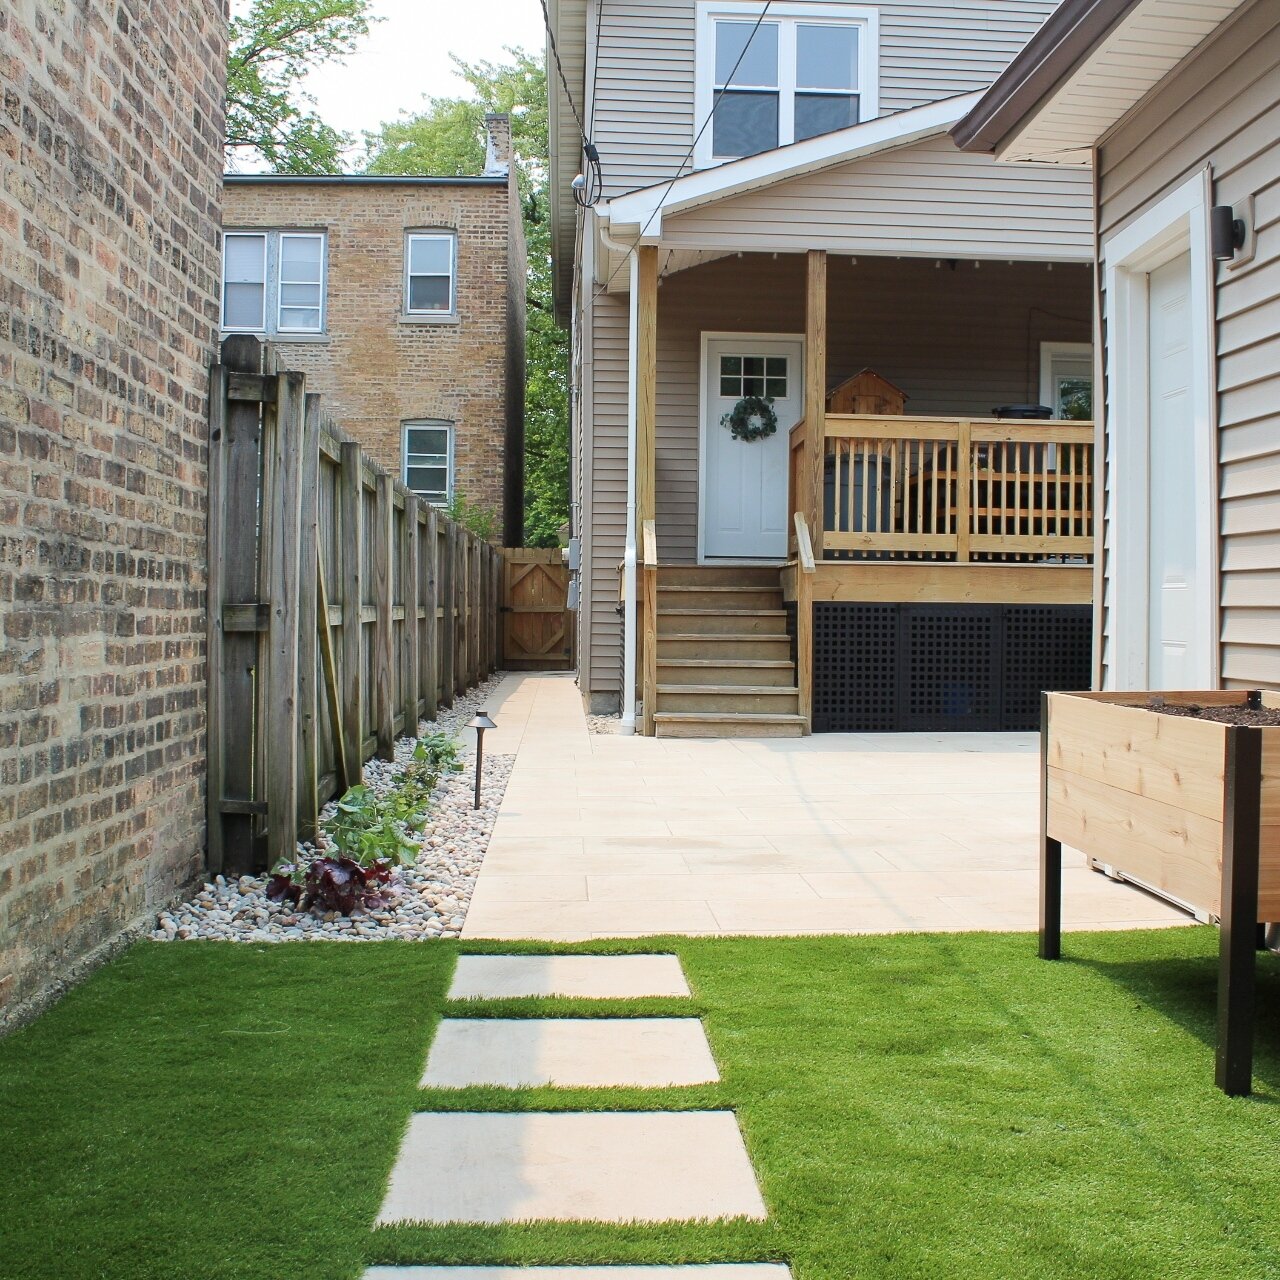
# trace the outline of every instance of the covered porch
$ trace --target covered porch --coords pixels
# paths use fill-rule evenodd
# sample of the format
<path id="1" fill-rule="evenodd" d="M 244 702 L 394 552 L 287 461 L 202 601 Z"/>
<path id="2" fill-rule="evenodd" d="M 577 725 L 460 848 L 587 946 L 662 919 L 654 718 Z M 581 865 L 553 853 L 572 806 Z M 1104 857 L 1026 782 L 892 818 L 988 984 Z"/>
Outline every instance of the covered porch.
<path id="1" fill-rule="evenodd" d="M 1024 728 L 1040 687 L 1087 687 L 1091 680 L 1094 533 L 1090 236 L 1076 174 L 1030 177 L 1062 206 L 1057 224 L 1033 223 L 1022 209 L 1027 176 L 956 158 L 948 141 L 910 137 L 815 172 L 786 171 L 747 190 L 723 171 L 719 196 L 706 172 L 678 181 L 666 202 L 615 201 L 596 269 L 602 292 L 627 301 L 628 459 L 634 475 L 634 565 L 622 564 L 624 724 L 630 691 L 640 731 L 699 736 L 833 730 Z M 728 411 L 754 394 L 770 399 L 777 430 L 746 441 L 730 434 Z M 913 675 L 901 657 L 915 645 L 924 665 Z M 639 244 L 626 247 L 626 217 Z"/>

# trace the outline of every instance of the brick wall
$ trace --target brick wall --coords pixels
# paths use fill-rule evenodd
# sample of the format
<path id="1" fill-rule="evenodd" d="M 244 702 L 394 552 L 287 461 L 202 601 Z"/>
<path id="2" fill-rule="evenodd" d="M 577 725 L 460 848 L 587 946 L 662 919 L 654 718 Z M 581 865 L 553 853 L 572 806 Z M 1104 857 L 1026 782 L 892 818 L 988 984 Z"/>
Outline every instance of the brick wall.
<path id="1" fill-rule="evenodd" d="M 0 15 L 0 643 L 0 1017 L 192 880 L 201 865 L 204 839 L 204 627 L 207 368 L 216 339 L 222 110 L 225 16 L 221 0 L 5 0 Z"/>
<path id="2" fill-rule="evenodd" d="M 508 267 L 516 241 L 508 234 L 511 209 L 519 206 L 506 179 L 471 184 L 358 181 L 316 182 L 279 178 L 264 182 L 228 182 L 225 195 L 224 226 L 231 228 L 307 229 L 327 231 L 327 318 L 324 338 L 298 342 L 273 338 L 287 367 L 306 372 L 308 390 L 322 392 L 328 413 L 381 464 L 401 478 L 403 422 L 435 418 L 455 424 L 455 485 L 467 498 L 499 514 L 499 532 L 518 545 L 521 533 L 521 501 L 505 521 L 509 412 L 523 425 L 523 357 L 514 387 L 508 370 L 509 328 L 513 305 L 508 286 L 515 283 L 523 316 L 523 262 L 513 278 Z M 450 229 L 457 233 L 457 320 L 439 321 L 403 320 L 405 232 L 411 229 Z"/>

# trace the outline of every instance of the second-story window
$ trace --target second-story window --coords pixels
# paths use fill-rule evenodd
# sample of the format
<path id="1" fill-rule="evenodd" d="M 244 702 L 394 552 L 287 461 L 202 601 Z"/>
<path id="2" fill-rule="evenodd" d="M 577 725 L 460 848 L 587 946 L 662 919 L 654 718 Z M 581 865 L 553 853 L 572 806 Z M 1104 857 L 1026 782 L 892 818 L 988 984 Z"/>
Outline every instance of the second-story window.
<path id="1" fill-rule="evenodd" d="M 765 19 L 758 22 L 762 6 L 752 0 L 702 0 L 699 5 L 697 111 L 698 124 L 715 112 L 698 145 L 698 164 L 704 166 L 743 157 L 854 125 L 876 115 L 876 16 L 874 10 L 822 3 L 782 3 L 771 6 Z"/>
<path id="2" fill-rule="evenodd" d="M 326 238 L 323 232 L 273 231 L 226 231 L 223 238 L 222 328 L 226 331 L 259 333 L 286 336 L 318 335 L 324 332 L 325 308 Z"/>
<path id="3" fill-rule="evenodd" d="M 406 238 L 405 312 L 414 317 L 449 316 L 455 313 L 456 239 L 452 232 L 424 232 L 409 232 Z"/>

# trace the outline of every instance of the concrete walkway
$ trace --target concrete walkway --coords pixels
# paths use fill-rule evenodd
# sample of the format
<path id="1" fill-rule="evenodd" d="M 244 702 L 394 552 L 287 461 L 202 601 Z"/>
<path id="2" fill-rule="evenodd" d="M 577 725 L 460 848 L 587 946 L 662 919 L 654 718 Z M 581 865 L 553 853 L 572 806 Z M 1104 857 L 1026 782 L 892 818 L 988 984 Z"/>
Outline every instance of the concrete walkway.
<path id="1" fill-rule="evenodd" d="M 464 937 L 569 939 L 670 934 L 872 933 L 929 930 L 1026 930 L 1035 929 L 1038 855 L 1038 738 L 1028 734 L 815 735 L 804 739 L 700 741 L 590 735 L 572 676 L 530 674 L 506 679 L 488 708 L 500 727 L 486 736 L 486 750 L 516 754 L 516 763 L 466 919 Z M 1114 883 L 1086 868 L 1082 856 L 1068 851 L 1064 882 L 1065 929 L 1119 929 L 1188 923 L 1186 915 L 1131 886 Z"/>

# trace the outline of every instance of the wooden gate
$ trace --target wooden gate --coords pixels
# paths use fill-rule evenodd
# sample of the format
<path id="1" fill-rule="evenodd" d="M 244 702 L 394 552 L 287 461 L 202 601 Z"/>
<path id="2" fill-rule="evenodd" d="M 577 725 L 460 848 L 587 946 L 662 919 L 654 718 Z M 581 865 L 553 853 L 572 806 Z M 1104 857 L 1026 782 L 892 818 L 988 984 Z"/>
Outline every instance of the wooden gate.
<path id="1" fill-rule="evenodd" d="M 503 666 L 515 670 L 572 670 L 574 633 L 573 616 L 567 606 L 569 572 L 559 548 L 504 548 L 503 641 Z"/>

